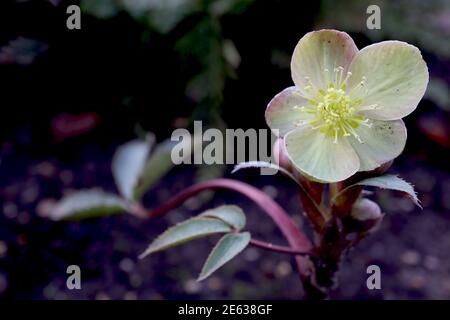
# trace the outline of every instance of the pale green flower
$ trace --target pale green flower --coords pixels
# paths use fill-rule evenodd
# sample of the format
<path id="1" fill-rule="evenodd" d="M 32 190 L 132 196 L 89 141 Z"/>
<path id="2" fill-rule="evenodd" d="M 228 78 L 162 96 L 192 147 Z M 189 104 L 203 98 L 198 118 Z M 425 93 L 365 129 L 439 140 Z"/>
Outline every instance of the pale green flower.
<path id="1" fill-rule="evenodd" d="M 419 50 L 414 46 L 398 41 L 385 41 L 368 46 L 359 51 L 350 36 L 346 33 L 333 30 L 321 30 L 308 33 L 299 42 L 294 51 L 291 63 L 292 76 L 295 86 L 287 88 L 273 98 L 266 109 L 266 121 L 272 130 L 284 139 L 288 156 L 299 171 L 313 179 L 325 182 L 334 182 L 344 180 L 358 171 L 366 171 L 374 169 L 398 156 L 404 148 L 407 136 L 406 128 L 401 118 L 411 113 L 417 106 L 424 94 L 428 83 L 428 70 Z"/>

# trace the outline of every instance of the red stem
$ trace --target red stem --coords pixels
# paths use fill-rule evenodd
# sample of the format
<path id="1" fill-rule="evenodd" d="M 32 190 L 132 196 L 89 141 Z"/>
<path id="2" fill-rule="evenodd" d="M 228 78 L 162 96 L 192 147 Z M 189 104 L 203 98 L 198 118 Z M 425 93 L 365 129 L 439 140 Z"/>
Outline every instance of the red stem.
<path id="1" fill-rule="evenodd" d="M 293 249 L 290 247 L 277 245 L 270 243 L 269 243 L 254 239 L 251 239 L 250 242 L 251 245 L 265 250 L 292 255 L 300 255 L 307 256 L 314 255 L 314 253 L 310 252 L 301 251 Z"/>
<path id="2" fill-rule="evenodd" d="M 289 215 L 271 198 L 266 194 L 258 189 L 245 183 L 239 181 L 228 179 L 214 179 L 191 186 L 182 191 L 176 195 L 166 203 L 152 211 L 148 212 L 148 217 L 153 218 L 158 217 L 163 215 L 172 209 L 178 206 L 186 200 L 205 190 L 219 188 L 232 190 L 241 193 L 253 201 L 265 212 L 269 215 L 279 228 L 290 245 L 292 250 L 305 253 L 311 251 L 312 247 L 311 243 L 301 230 L 299 230 Z M 299 256 L 295 257 L 300 274 L 303 278 L 309 276 L 310 272 L 310 262 L 307 257 Z"/>

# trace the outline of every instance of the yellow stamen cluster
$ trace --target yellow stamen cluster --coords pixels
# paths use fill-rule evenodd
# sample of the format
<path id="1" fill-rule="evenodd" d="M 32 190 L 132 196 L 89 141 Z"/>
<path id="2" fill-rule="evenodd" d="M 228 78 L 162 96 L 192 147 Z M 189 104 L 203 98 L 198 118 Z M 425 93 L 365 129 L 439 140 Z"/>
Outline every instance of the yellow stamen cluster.
<path id="1" fill-rule="evenodd" d="M 295 109 L 312 115 L 312 120 L 297 123 L 297 125 L 302 125 L 307 124 L 328 136 L 334 138 L 334 142 L 337 143 L 340 137 L 354 136 L 360 143 L 364 143 L 355 130 L 361 125 L 371 126 L 370 122 L 360 112 L 364 110 L 376 108 L 376 105 L 372 106 L 362 107 L 362 99 L 351 99 L 346 90 L 346 83 L 351 74 L 349 71 L 344 79 L 343 74 L 343 67 L 334 68 L 335 75 L 334 79 L 330 79 L 330 77 L 326 77 L 329 82 L 328 86 L 325 90 L 314 86 L 311 81 L 307 77 L 308 86 L 305 87 L 305 91 L 309 92 L 312 99 L 309 100 L 309 106 L 296 106 Z M 359 86 L 364 87 L 364 78 Z M 328 75 L 328 70 L 326 69 L 324 74 Z"/>

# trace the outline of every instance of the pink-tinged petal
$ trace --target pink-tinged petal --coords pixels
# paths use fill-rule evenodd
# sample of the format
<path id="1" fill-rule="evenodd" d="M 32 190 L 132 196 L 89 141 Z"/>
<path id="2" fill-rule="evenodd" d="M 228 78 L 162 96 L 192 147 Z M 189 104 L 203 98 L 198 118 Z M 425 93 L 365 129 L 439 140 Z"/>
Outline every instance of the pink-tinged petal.
<path id="1" fill-rule="evenodd" d="M 401 154 L 405 146 L 407 138 L 407 131 L 403 121 L 401 120 L 388 121 L 372 120 L 372 127 L 361 126 L 354 130 L 359 136 L 362 142 L 360 142 L 352 136 L 348 138 L 355 151 L 358 155 L 360 160 L 360 167 L 359 171 L 370 171 L 391 160 L 392 160 Z"/>
<path id="2" fill-rule="evenodd" d="M 340 67 L 344 68 L 344 77 L 351 62 L 358 51 L 358 49 L 352 39 L 347 33 L 334 30 L 320 30 L 311 32 L 302 37 L 295 48 L 291 62 L 291 71 L 293 80 L 296 85 L 301 91 L 303 95 L 309 98 L 314 98 L 313 94 L 308 90 L 304 89 L 310 85 L 306 77 L 308 77 L 313 85 L 318 88 L 326 88 L 330 82 L 334 80 L 335 74 L 334 69 Z"/>
<path id="3" fill-rule="evenodd" d="M 276 135 L 283 136 L 288 132 L 294 129 L 300 123 L 304 121 L 308 121 L 312 119 L 311 115 L 298 109 L 301 108 L 299 107 L 308 105 L 308 100 L 302 97 L 300 91 L 295 87 L 289 87 L 276 95 L 269 103 L 266 109 L 265 116 L 267 124 L 274 132 Z"/>
<path id="4" fill-rule="evenodd" d="M 316 129 L 315 130 L 307 127 L 301 127 L 288 133 L 285 138 L 286 148 L 288 156 L 296 168 L 304 174 L 316 180 L 323 182 L 337 182 L 347 179 L 359 170 L 360 164 L 358 156 L 353 149 L 347 139 L 339 139 L 338 143 L 334 143 L 334 138 L 327 136 Z"/>
<path id="5" fill-rule="evenodd" d="M 426 64 L 421 55 L 420 51 L 416 47 L 400 41 L 384 41 L 363 48 L 355 57 L 350 67 L 352 74 L 348 82 L 348 86 L 352 98 L 359 98 L 363 100 L 363 104 L 362 108 L 369 106 L 378 105 L 375 109 L 369 107 L 363 113 L 366 117 L 379 120 L 397 120 L 409 114 L 414 110 L 425 93 L 429 78 L 428 69 Z M 363 77 L 365 77 L 365 83 L 361 84 Z"/>

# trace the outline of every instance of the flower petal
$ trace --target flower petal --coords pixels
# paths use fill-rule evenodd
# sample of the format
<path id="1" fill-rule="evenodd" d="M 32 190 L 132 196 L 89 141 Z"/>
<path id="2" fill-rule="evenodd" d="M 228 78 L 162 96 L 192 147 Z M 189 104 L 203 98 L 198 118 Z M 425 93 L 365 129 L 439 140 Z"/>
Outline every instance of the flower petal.
<path id="1" fill-rule="evenodd" d="M 407 130 L 402 120 L 387 121 L 373 120 L 372 123 L 372 127 L 361 126 L 354 130 L 360 137 L 363 143 L 356 140 L 353 136 L 348 138 L 351 144 L 358 155 L 360 160 L 360 167 L 359 171 L 367 171 L 372 170 L 389 161 L 397 157 L 404 149 L 407 137 Z"/>
<path id="2" fill-rule="evenodd" d="M 417 106 L 425 92 L 429 78 L 427 66 L 421 55 L 420 51 L 415 47 L 404 42 L 396 41 L 384 41 L 363 48 L 355 57 L 350 67 L 352 74 L 348 82 L 348 87 L 353 89 L 350 93 L 351 98 L 362 98 L 365 106 L 377 104 L 377 109 L 364 111 L 364 115 L 370 118 L 381 120 L 395 120 L 400 119 L 413 111 Z M 367 78 L 363 87 L 359 85 L 363 76 Z"/>
<path id="3" fill-rule="evenodd" d="M 291 65 L 291 71 L 293 80 L 296 85 L 306 97 L 313 98 L 309 92 L 303 88 L 309 85 L 305 77 L 309 77 L 313 85 L 319 88 L 326 88 L 335 77 L 334 69 L 338 67 L 343 67 L 345 76 L 347 69 L 358 50 L 352 39 L 347 33 L 334 30 L 321 30 L 311 32 L 302 37 L 295 48 L 292 58 Z"/>
<path id="4" fill-rule="evenodd" d="M 273 130 L 279 130 L 279 132 L 273 131 L 278 136 L 283 136 L 288 132 L 297 127 L 296 125 L 299 121 L 312 120 L 312 115 L 293 108 L 297 106 L 299 107 L 308 105 L 308 100 L 302 97 L 297 87 L 292 86 L 287 88 L 275 96 L 268 104 L 265 114 L 266 121 L 269 127 Z"/>
<path id="5" fill-rule="evenodd" d="M 338 143 L 334 143 L 334 138 L 327 136 L 316 129 L 312 129 L 309 127 L 301 127 L 288 133 L 285 138 L 286 148 L 289 158 L 297 168 L 306 175 L 323 182 L 335 182 L 344 180 L 348 178 L 358 171 L 359 167 L 359 159 L 357 155 L 350 144 L 347 139 L 339 139 Z"/>

